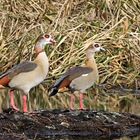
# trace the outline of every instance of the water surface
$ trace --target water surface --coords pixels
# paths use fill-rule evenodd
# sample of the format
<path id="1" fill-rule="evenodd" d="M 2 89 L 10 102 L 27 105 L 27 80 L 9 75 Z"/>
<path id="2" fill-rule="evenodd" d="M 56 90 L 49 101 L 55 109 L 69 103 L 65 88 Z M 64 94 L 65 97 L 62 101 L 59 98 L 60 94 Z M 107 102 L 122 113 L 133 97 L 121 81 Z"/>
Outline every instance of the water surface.
<path id="1" fill-rule="evenodd" d="M 94 89 L 90 89 L 87 94 L 84 95 L 85 99 L 84 101 L 85 107 L 89 109 L 98 111 L 102 110 L 110 112 L 127 112 L 135 114 L 140 115 L 140 97 L 138 92 L 134 92 L 128 91 L 127 92 L 118 90 L 110 90 Z M 28 97 L 28 102 L 29 110 L 31 111 L 39 109 L 68 109 L 69 107 L 69 94 L 67 93 L 59 93 L 58 95 L 51 98 L 48 97 L 48 91 L 41 88 L 36 88 L 34 89 L 33 89 Z M 103 138 L 83 137 L 73 137 L 63 136 L 61 137 L 48 137 L 50 138 L 48 139 L 63 140 L 107 140 L 112 138 Z M 0 109 L 9 107 L 9 101 L 8 90 L 1 90 L 0 99 L 0 104 L 1 108 Z M 22 95 L 20 91 L 16 92 L 15 93 L 15 100 L 17 105 L 21 110 L 22 108 Z M 131 138 L 129 137 L 115 138 L 115 140 L 140 140 L 140 136 L 139 136 Z M 79 110 L 79 94 L 78 94 L 76 95 L 75 96 L 76 100 L 75 101 L 75 108 Z"/>

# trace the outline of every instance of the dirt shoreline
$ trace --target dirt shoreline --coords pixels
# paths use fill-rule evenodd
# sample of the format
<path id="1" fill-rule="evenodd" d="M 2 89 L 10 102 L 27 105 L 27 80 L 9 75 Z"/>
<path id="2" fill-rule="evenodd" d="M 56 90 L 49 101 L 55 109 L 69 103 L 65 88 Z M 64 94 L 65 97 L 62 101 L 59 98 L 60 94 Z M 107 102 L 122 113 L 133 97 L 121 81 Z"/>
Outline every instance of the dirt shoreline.
<path id="1" fill-rule="evenodd" d="M 135 136 L 140 134 L 140 116 L 128 113 L 122 113 L 110 112 L 98 111 L 98 112 L 90 110 L 76 110 L 72 111 L 68 110 L 46 110 L 36 111 L 32 113 L 28 113 L 16 112 L 10 109 L 8 109 L 3 111 L 3 113 L 0 113 L 0 139 L 7 140 L 10 138 L 11 140 L 22 139 L 22 140 L 40 138 L 44 139 L 48 137 L 52 137 L 71 136 L 87 136 L 97 138 L 95 137 L 101 138 L 105 138 L 109 137 L 111 138 L 115 137 L 130 136 Z"/>

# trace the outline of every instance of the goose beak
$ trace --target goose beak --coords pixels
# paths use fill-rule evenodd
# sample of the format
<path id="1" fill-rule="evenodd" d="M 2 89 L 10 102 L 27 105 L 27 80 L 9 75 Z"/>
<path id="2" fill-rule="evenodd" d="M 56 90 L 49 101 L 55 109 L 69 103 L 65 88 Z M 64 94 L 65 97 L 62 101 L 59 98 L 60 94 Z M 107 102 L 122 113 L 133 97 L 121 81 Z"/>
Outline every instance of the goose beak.
<path id="1" fill-rule="evenodd" d="M 107 51 L 102 47 L 100 47 L 101 52 L 102 51 Z"/>
<path id="2" fill-rule="evenodd" d="M 57 42 L 53 39 L 50 39 L 51 44 L 55 44 Z"/>

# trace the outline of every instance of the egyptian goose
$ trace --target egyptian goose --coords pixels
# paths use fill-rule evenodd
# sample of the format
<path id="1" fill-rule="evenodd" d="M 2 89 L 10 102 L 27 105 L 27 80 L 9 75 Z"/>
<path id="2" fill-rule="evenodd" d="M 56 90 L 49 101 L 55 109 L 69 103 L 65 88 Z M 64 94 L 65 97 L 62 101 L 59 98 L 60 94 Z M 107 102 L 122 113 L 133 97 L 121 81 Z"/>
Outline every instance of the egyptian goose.
<path id="1" fill-rule="evenodd" d="M 64 73 L 55 83 L 51 88 L 51 92 L 50 92 L 49 96 L 53 96 L 54 95 L 58 93 L 56 92 L 63 91 L 63 89 L 67 89 L 71 91 L 73 93 L 76 91 L 80 92 L 80 109 L 84 109 L 83 102 L 83 93 L 85 93 L 86 89 L 90 88 L 97 80 L 98 78 L 98 71 L 96 63 L 94 58 L 95 52 L 97 52 L 101 50 L 105 50 L 100 45 L 96 43 L 89 46 L 86 50 L 86 61 L 84 66 L 78 66 L 71 68 Z M 74 95 L 72 93 L 71 95 L 70 106 L 71 109 L 73 109 L 73 103 L 75 99 Z"/>
<path id="2" fill-rule="evenodd" d="M 26 61 L 19 64 L 13 67 L 6 72 L 0 75 L 0 83 L 1 87 L 9 87 L 10 89 L 10 104 L 12 108 L 18 111 L 19 109 L 15 106 L 14 99 L 14 92 L 12 92 L 16 89 L 21 90 L 23 93 L 23 112 L 27 112 L 27 102 L 26 104 L 27 96 L 28 92 L 29 94 L 30 89 L 36 86 L 42 82 L 45 79 L 48 72 L 49 66 L 48 58 L 45 52 L 45 46 L 48 44 L 52 44 L 56 41 L 51 37 L 53 36 L 46 34 L 42 35 L 37 39 L 37 42 L 34 48 L 36 55 L 36 57 L 34 61 Z"/>

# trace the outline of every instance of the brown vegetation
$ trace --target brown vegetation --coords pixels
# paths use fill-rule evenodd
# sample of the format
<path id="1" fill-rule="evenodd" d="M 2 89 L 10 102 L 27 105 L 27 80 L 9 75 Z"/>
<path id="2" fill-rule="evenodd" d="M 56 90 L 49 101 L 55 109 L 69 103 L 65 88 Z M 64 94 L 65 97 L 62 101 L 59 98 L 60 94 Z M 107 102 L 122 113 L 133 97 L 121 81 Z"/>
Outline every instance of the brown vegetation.
<path id="1" fill-rule="evenodd" d="M 33 59 L 33 53 L 32 46 L 34 45 L 35 39 L 41 34 L 39 33 L 49 32 L 54 35 L 57 41 L 55 48 L 48 47 L 46 50 L 50 60 L 50 70 L 48 78 L 44 82 L 43 84 L 38 87 L 36 92 L 46 92 L 53 82 L 53 78 L 57 78 L 69 67 L 76 65 L 80 65 L 84 60 L 84 51 L 87 45 L 93 42 L 100 42 L 107 51 L 96 55 L 96 60 L 98 64 L 100 75 L 100 84 L 104 84 L 108 87 L 121 86 L 128 88 L 140 88 L 140 4 L 139 0 L 131 0 L 127 1 L 123 0 L 56 0 L 10 0 L 2 0 L 0 6 L 0 15 L 1 19 L 0 26 L 0 72 L 4 71 L 16 64 L 24 60 Z M 41 95 L 46 101 L 50 108 L 57 107 L 52 105 L 45 94 Z M 68 99 L 60 100 L 63 106 L 67 106 L 64 102 Z M 37 103 L 37 99 L 33 101 Z M 0 100 L 3 100 L 3 95 Z M 54 99 L 55 102 L 57 99 Z"/>

